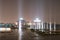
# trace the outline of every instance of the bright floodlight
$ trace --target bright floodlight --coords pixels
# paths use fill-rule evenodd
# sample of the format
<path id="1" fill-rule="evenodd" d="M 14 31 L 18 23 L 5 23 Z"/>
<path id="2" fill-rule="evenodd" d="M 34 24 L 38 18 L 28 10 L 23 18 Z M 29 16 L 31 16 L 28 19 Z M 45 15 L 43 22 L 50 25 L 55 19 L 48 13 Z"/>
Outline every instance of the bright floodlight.
<path id="1" fill-rule="evenodd" d="M 11 31 L 11 28 L 0 28 L 0 32 Z"/>
<path id="2" fill-rule="evenodd" d="M 23 20 L 23 18 L 20 18 L 20 20 Z"/>
<path id="3" fill-rule="evenodd" d="M 18 25 L 18 22 L 15 22 L 15 25 Z"/>
<path id="4" fill-rule="evenodd" d="M 37 18 L 33 21 L 36 22 L 40 22 L 42 21 L 38 19 L 40 18 Z"/>
<path id="5" fill-rule="evenodd" d="M 21 20 L 22 22 L 23 18 L 19 18 L 19 31 L 21 31 L 22 24 Z"/>

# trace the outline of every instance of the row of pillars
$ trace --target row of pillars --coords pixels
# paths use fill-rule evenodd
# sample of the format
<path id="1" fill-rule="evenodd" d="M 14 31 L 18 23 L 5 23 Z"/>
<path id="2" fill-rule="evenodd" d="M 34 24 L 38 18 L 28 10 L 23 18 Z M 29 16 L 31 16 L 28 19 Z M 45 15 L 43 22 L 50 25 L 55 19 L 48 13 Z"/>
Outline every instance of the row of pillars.
<path id="1" fill-rule="evenodd" d="M 38 30 L 43 32 L 49 31 L 51 33 L 53 31 L 54 32 L 56 31 L 56 23 L 55 22 L 53 24 L 50 22 L 50 23 L 46 23 L 46 24 L 37 18 L 35 19 L 31 26 L 30 26 L 31 29 Z M 52 26 L 53 25 L 53 26 Z"/>
<path id="2" fill-rule="evenodd" d="M 56 31 L 56 24 L 54 23 L 52 27 L 52 23 L 47 24 L 49 23 L 45 24 L 42 22 L 34 22 L 34 24 L 33 22 L 31 26 L 30 24 L 30 28 L 36 30 L 38 30 L 44 32 L 47 30 L 51 32 L 52 31 Z"/>
<path id="3" fill-rule="evenodd" d="M 40 18 L 36 18 L 32 23 L 32 25 L 30 25 L 30 28 L 36 30 L 43 31 L 41 32 L 46 32 L 47 29 L 51 34 L 51 31 L 54 31 L 55 33 L 56 29 L 56 23 L 54 22 L 52 27 L 52 25 L 51 21 L 50 23 L 46 23 L 46 24 L 40 20 L 38 19 Z M 19 30 L 21 30 L 22 25 L 21 24 L 21 20 L 23 20 L 23 18 L 20 18 L 19 25 Z"/>

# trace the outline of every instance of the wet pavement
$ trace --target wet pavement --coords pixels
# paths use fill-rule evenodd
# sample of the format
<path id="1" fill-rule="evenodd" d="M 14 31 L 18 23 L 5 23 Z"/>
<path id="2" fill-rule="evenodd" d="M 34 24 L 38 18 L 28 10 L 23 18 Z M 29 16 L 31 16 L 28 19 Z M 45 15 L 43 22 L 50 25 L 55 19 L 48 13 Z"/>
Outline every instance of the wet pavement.
<path id="1" fill-rule="evenodd" d="M 38 35 L 37 33 L 33 32 L 29 31 L 31 30 L 25 29 L 18 31 L 18 29 L 16 29 L 11 32 L 9 33 L 0 33 L 0 40 L 60 40 L 60 35 L 41 35 L 43 34 Z"/>
<path id="2" fill-rule="evenodd" d="M 0 31 L 0 40 L 18 40 L 18 32 L 16 28 L 15 30 L 14 30 L 11 32 L 7 32 L 1 33 Z"/>

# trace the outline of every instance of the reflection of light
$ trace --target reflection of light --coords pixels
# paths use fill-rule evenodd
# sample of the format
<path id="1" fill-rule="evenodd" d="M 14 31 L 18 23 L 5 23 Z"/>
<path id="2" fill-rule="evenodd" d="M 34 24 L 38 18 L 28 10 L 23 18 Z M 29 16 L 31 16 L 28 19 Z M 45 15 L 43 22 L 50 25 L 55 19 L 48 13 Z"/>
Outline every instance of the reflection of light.
<path id="1" fill-rule="evenodd" d="M 19 21 L 19 40 L 21 40 L 22 32 L 21 28 L 22 26 L 22 22 L 20 22 L 24 19 L 22 18 L 20 18 Z"/>
<path id="2" fill-rule="evenodd" d="M 51 21 L 50 24 L 50 32 L 52 30 L 51 27 Z"/>
<path id="3" fill-rule="evenodd" d="M 5 28 L 0 28 L 0 31 L 5 31 Z"/>
<path id="4" fill-rule="evenodd" d="M 33 21 L 36 22 L 40 22 L 42 21 L 38 19 L 40 18 L 37 18 Z"/>
<path id="5" fill-rule="evenodd" d="M 11 28 L 0 28 L 0 31 L 11 31 Z"/>
<path id="6" fill-rule="evenodd" d="M 44 31 L 43 22 L 42 23 L 42 33 Z"/>
<path id="7" fill-rule="evenodd" d="M 15 22 L 16 25 L 18 25 L 18 22 Z"/>
<path id="8" fill-rule="evenodd" d="M 52 30 L 51 26 L 52 26 L 50 21 L 50 35 Z"/>
<path id="9" fill-rule="evenodd" d="M 11 31 L 11 28 L 6 28 L 6 31 Z"/>
<path id="10" fill-rule="evenodd" d="M 19 21 L 19 31 L 21 31 L 22 24 L 21 20 L 22 22 L 23 18 L 20 18 Z"/>
<path id="11" fill-rule="evenodd" d="M 23 16 L 22 11 L 22 5 L 23 1 L 22 0 L 18 0 L 18 13 L 19 17 L 18 15 L 19 21 L 19 40 L 21 40 L 22 33 L 21 26 L 22 28 L 21 20 L 23 20 L 23 18 L 19 18 Z"/>
<path id="12" fill-rule="evenodd" d="M 54 31 L 56 31 L 56 22 L 54 22 Z"/>
<path id="13" fill-rule="evenodd" d="M 28 25 L 32 25 L 31 21 L 30 23 L 29 21 Z"/>
<path id="14" fill-rule="evenodd" d="M 21 22 L 19 19 L 19 31 L 21 31 L 21 26 L 22 28 Z"/>

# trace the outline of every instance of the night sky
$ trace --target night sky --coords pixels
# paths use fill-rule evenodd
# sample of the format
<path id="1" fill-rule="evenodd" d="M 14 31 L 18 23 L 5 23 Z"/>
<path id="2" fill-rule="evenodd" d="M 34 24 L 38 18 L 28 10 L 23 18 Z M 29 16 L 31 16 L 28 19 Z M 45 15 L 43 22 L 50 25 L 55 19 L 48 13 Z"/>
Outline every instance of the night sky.
<path id="1" fill-rule="evenodd" d="M 45 22 L 51 22 L 49 21 L 54 22 L 55 20 L 55 22 L 60 24 L 60 17 L 59 19 L 60 15 L 60 1 L 58 0 L 0 0 L 0 22 L 5 22 L 5 23 L 9 22 L 13 22 L 11 23 L 18 21 L 19 18 L 22 17 L 26 20 L 31 21 L 38 17 L 40 19 Z"/>

